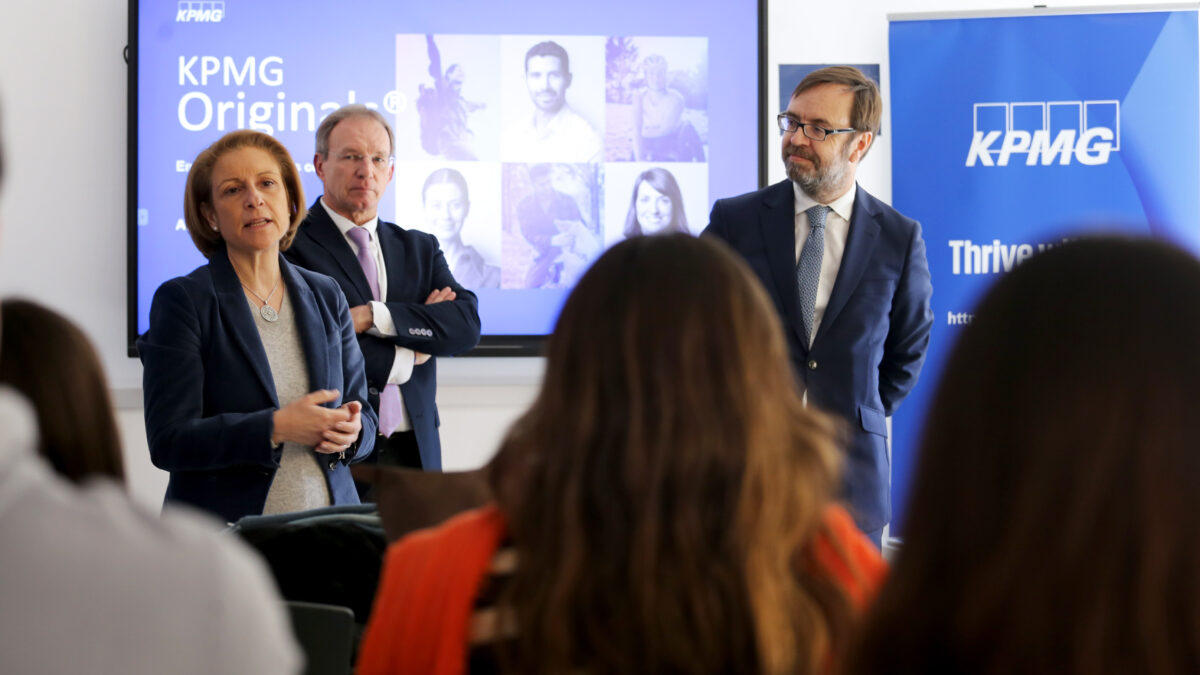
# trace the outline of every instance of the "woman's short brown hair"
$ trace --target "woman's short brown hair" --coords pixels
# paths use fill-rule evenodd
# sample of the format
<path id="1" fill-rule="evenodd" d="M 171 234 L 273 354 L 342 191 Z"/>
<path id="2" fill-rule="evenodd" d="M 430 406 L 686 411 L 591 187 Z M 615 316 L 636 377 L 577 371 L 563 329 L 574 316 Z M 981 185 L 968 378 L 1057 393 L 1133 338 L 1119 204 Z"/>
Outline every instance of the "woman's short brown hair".
<path id="1" fill-rule="evenodd" d="M 227 153 L 246 147 L 254 147 L 264 150 L 277 161 L 288 197 L 289 225 L 279 244 L 280 251 L 288 249 L 305 212 L 303 208 L 304 195 L 296 165 L 286 148 L 272 136 L 252 130 L 238 130 L 227 134 L 200 153 L 193 163 L 186 182 L 184 202 L 184 218 L 187 229 L 195 245 L 207 259 L 223 243 L 220 234 L 212 228 L 203 212 L 204 205 L 212 206 L 212 172 L 217 161 Z"/>
<path id="2" fill-rule="evenodd" d="M 106 476 L 123 483 L 125 479 L 121 446 L 106 378 L 98 356 L 90 341 L 76 325 L 54 311 L 25 300 L 5 300 L 0 307 L 5 327 L 4 337 L 0 344 L 0 382 L 16 389 L 34 406 L 39 426 L 39 451 L 62 476 L 76 483 L 97 476 Z"/>

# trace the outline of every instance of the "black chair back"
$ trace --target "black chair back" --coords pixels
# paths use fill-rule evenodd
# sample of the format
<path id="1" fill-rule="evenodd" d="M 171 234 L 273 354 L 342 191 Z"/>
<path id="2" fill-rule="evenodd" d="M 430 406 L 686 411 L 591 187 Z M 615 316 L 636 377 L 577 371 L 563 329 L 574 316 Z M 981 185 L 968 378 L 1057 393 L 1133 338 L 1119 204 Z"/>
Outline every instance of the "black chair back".
<path id="1" fill-rule="evenodd" d="M 354 646 L 355 614 L 347 607 L 304 602 L 288 601 L 287 605 L 291 617 L 294 634 L 306 657 L 305 675 L 347 675 L 351 672 Z"/>

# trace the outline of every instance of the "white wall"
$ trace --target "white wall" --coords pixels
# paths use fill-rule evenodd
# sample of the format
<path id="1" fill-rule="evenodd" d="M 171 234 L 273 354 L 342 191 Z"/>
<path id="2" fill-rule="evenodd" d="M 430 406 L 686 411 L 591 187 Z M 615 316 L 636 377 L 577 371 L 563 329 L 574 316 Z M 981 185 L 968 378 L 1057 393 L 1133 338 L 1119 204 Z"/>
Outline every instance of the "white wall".
<path id="1" fill-rule="evenodd" d="M 126 69 L 121 52 L 127 41 L 127 0 L 44 0 L 5 3 L 0 32 L 0 115 L 5 143 L 6 174 L 0 198 L 0 295 L 24 295 L 67 313 L 83 326 L 99 350 L 116 393 L 133 492 L 142 501 L 158 504 L 166 476 L 149 464 L 140 407 L 140 364 L 126 356 L 125 248 L 126 180 Z M 769 97 L 775 101 L 777 63 L 880 63 L 884 97 L 888 98 L 887 15 L 891 13 L 1029 8 L 1029 4 L 1000 0 L 864 0 L 842 3 L 775 0 L 769 9 Z M 534 397 L 542 368 L 539 359 L 488 359 L 442 359 L 439 398 L 446 468 L 477 467 L 489 458 L 504 431 Z M 885 112 L 883 134 L 859 173 L 865 189 L 890 201 L 890 120 Z M 777 143 L 768 144 L 772 181 L 782 179 Z M 1127 4 L 1107 0 L 1054 4 L 1058 7 Z"/>

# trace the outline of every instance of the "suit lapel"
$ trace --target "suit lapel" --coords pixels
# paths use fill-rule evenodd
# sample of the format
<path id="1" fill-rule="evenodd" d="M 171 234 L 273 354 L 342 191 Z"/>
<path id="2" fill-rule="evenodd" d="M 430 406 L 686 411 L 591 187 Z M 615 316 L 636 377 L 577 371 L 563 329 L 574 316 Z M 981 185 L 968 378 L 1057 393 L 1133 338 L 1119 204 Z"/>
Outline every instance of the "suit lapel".
<path id="1" fill-rule="evenodd" d="M 329 356 L 323 339 L 326 335 L 326 327 L 312 290 L 292 265 L 281 256 L 280 261 L 281 272 L 287 285 L 297 329 L 300 335 L 309 377 L 309 390 L 323 389 L 327 388 L 328 360 Z"/>
<path id="2" fill-rule="evenodd" d="M 867 267 L 876 243 L 880 228 L 876 218 L 874 199 L 858 186 L 853 206 L 845 250 L 831 294 L 815 338 L 818 339 L 827 332 L 857 287 Z"/>
<path id="3" fill-rule="evenodd" d="M 807 338 L 798 316 L 798 283 L 796 273 L 795 246 L 795 207 L 791 180 L 786 180 L 770 188 L 763 199 L 764 210 L 760 225 L 766 255 L 784 315 L 783 320 L 797 335 L 800 344 L 807 346 Z"/>
<path id="4" fill-rule="evenodd" d="M 369 283 L 353 251 L 338 228 L 320 203 L 320 197 L 309 210 L 308 217 L 312 226 L 308 228 L 308 233 L 318 245 L 324 248 L 341 269 L 343 273 L 360 295 L 359 299 L 349 299 L 350 305 L 361 305 L 373 299 Z"/>
<path id="5" fill-rule="evenodd" d="M 274 383 L 265 351 L 241 284 L 234 271 L 223 246 L 213 252 L 209 264 L 211 269 L 214 288 L 218 297 L 218 311 L 224 324 L 231 328 L 229 339 L 244 353 L 251 365 L 253 373 L 274 405 L 279 405 Z"/>
<path id="6" fill-rule="evenodd" d="M 404 262 L 407 258 L 406 245 L 397 228 L 380 220 L 377 229 L 377 234 L 382 255 L 387 266 L 387 284 L 386 299 L 392 301 L 403 301 L 408 297 L 403 286 L 411 277 L 404 268 Z"/>

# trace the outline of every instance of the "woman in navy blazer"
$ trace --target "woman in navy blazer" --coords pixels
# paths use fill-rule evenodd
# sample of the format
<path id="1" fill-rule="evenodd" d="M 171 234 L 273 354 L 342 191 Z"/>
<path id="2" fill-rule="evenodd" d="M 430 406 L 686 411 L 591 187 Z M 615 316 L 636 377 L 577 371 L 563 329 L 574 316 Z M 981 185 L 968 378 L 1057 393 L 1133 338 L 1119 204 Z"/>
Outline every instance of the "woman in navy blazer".
<path id="1" fill-rule="evenodd" d="M 367 399 L 363 360 L 344 295 L 332 279 L 291 265 L 282 256 L 302 219 L 304 198 L 294 161 L 278 141 L 258 132 L 236 130 L 202 151 L 189 172 L 185 197 L 185 222 L 194 243 L 210 262 L 187 275 L 167 281 L 156 291 L 150 312 L 150 330 L 137 342 L 144 369 L 145 418 L 152 462 L 171 474 L 165 500 L 190 503 L 232 522 L 245 515 L 263 513 L 269 494 L 300 493 L 318 505 L 359 502 L 347 465 L 369 455 L 378 423 Z M 288 351 L 266 346 L 260 332 L 285 327 L 289 315 L 294 321 L 305 372 L 308 392 L 282 403 L 276 386 L 294 371 L 273 373 L 270 362 Z M 277 473 L 297 483 L 275 485 Z"/>

